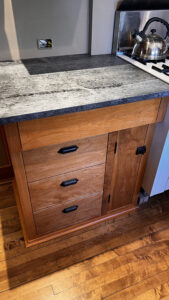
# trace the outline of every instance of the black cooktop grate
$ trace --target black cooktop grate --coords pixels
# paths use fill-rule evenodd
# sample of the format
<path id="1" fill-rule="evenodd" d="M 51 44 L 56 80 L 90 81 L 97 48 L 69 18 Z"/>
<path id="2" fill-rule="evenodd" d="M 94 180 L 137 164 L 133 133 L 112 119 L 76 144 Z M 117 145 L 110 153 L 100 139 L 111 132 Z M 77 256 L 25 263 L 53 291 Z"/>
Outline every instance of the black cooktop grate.
<path id="1" fill-rule="evenodd" d="M 148 63 L 152 63 L 156 64 L 161 63 L 165 63 L 166 59 L 156 60 L 151 61 L 153 60 L 147 60 L 137 57 L 133 57 L 130 52 L 128 52 L 124 53 L 124 54 L 132 59 L 133 59 L 145 65 Z M 169 59 L 169 57 L 166 58 Z"/>

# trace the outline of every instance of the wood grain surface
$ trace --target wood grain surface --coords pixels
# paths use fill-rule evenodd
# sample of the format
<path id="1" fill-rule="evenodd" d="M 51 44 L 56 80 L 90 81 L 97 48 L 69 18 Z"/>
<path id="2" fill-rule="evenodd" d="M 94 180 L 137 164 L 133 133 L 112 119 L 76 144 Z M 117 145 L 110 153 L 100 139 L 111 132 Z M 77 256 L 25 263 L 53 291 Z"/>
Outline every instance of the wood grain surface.
<path id="1" fill-rule="evenodd" d="M 74 299 L 91 300 L 117 299 L 124 300 L 147 300 L 151 299 L 156 300 L 169 298 L 169 194 L 167 193 L 151 200 L 149 207 L 140 210 L 131 215 L 125 216 L 110 222 L 95 225 L 88 230 L 84 229 L 76 233 L 72 233 L 65 237 L 59 238 L 31 248 L 25 248 L 23 240 L 23 236 L 20 226 L 11 184 L 0 185 L 0 217 L 1 221 L 0 232 L 0 299 L 18 300 L 27 299 L 35 300 L 49 299 L 70 300 Z"/>
<path id="2" fill-rule="evenodd" d="M 43 119 L 21 122 L 19 122 L 19 129 L 21 137 L 22 148 L 24 151 L 45 146 L 52 145 L 55 143 L 61 143 L 98 135 L 106 134 L 110 132 L 116 131 L 143 125 L 155 123 L 157 119 L 161 98 L 156 99 L 125 104 L 99 109 L 69 114 Z"/>
<path id="3" fill-rule="evenodd" d="M 137 208 L 131 204 L 127 205 L 108 214 L 101 216 L 100 212 L 94 213 L 94 210 L 91 211 L 88 218 L 85 213 L 85 218 L 78 219 L 78 222 L 71 222 L 68 227 L 68 223 L 65 225 L 57 225 L 56 219 L 51 211 L 46 210 L 44 214 L 42 213 L 37 216 L 33 215 L 32 204 L 30 200 L 29 188 L 28 187 L 27 177 L 25 171 L 23 158 L 23 154 L 21 150 L 20 138 L 18 130 L 18 124 L 5 124 L 5 130 L 10 151 L 11 157 L 15 172 L 15 177 L 16 179 L 14 187 L 18 208 L 23 230 L 26 246 L 29 247 L 46 241 L 61 236 L 92 226 L 98 223 L 110 220 L 120 216 L 124 214 L 131 213 Z M 104 162 L 106 157 L 107 141 L 107 135 L 102 136 L 104 142 L 101 147 L 101 149 L 105 149 L 101 153 L 101 161 L 103 158 Z M 100 150 L 100 135 L 97 140 L 99 145 L 98 147 Z M 98 159 L 95 152 L 94 158 L 98 163 Z M 55 225 L 52 226 L 50 219 L 52 216 L 53 224 Z M 87 198 L 89 200 L 93 198 L 92 194 L 91 197 Z M 35 220 L 36 218 L 36 225 L 39 224 L 39 225 L 35 227 Z M 37 224 L 37 220 L 41 221 Z M 91 207 L 93 204 L 91 201 Z M 45 215 L 46 217 L 46 223 L 45 220 Z M 98 210 L 98 205 L 96 207 Z M 54 230 L 55 227 L 56 233 Z"/>
<path id="4" fill-rule="evenodd" d="M 48 177 L 53 176 L 60 174 L 66 173 L 80 169 L 104 163 L 106 158 L 107 142 L 107 135 L 100 135 L 102 136 L 93 137 L 61 144 L 54 145 L 49 147 L 45 147 L 33 150 L 23 152 L 23 156 L 25 165 L 26 173 L 28 181 L 33 181 Z M 70 153 L 64 154 L 57 153 L 59 150 L 65 147 L 73 146 L 74 144 L 79 148 L 75 151 Z"/>
<path id="5" fill-rule="evenodd" d="M 116 180 L 115 179 L 115 174 L 114 170 L 116 169 L 116 165 L 117 161 L 115 158 L 115 153 L 117 149 L 117 142 L 118 132 L 113 132 L 108 135 L 108 144 L 107 149 L 106 166 L 105 170 L 104 189 L 103 197 L 102 210 L 102 215 L 104 215 L 107 211 L 111 198 L 111 195 L 112 181 Z"/>
<path id="6" fill-rule="evenodd" d="M 169 97 L 165 97 L 163 98 L 162 98 L 160 103 L 159 110 L 157 117 L 157 120 L 155 121 L 160 122 L 164 120 L 167 109 L 169 102 Z"/>
<path id="7" fill-rule="evenodd" d="M 148 125 L 138 127 L 129 129 L 118 132 L 117 141 L 117 150 L 115 156 L 114 155 L 113 170 L 111 166 L 110 169 L 112 173 L 110 197 L 110 201 L 107 208 L 108 210 L 112 210 L 117 208 L 122 207 L 132 202 L 133 196 L 135 189 L 141 159 L 143 155 L 136 155 L 136 151 L 138 147 L 141 147 L 145 145 L 145 138 L 147 133 Z"/>
<path id="8" fill-rule="evenodd" d="M 21 149 L 20 139 L 18 131 L 18 127 L 16 123 L 12 124 L 9 124 L 5 125 L 5 132 L 11 157 L 12 164 L 14 169 L 15 180 L 15 191 L 17 203 L 21 220 L 24 233 L 25 240 L 27 243 L 27 241 L 36 237 L 36 230 L 33 217 L 28 187 L 23 160 Z"/>
<path id="9" fill-rule="evenodd" d="M 72 172 L 57 176 L 42 180 L 30 183 L 29 186 L 31 200 L 32 206 L 34 211 L 37 211 L 43 208 L 47 208 L 47 207 L 59 204 L 64 204 L 64 203 L 74 199 L 75 200 L 83 199 L 99 192 L 103 193 L 103 188 L 105 168 L 105 164 L 104 164 Z M 64 182 L 72 179 L 76 179 L 78 180 L 76 184 L 71 185 L 63 187 L 62 184 Z"/>
<path id="10" fill-rule="evenodd" d="M 99 217 L 101 215 L 102 197 L 102 192 L 101 192 L 94 195 L 89 195 L 89 197 L 83 198 L 82 199 L 78 198 L 73 200 L 66 201 L 62 203 L 46 209 L 41 210 L 34 213 L 34 217 L 37 230 L 38 234 L 45 234 L 49 232 L 56 231 L 59 229 L 65 228 L 81 222 L 89 220 L 95 217 Z M 69 212 L 70 213 L 63 213 L 63 210 L 76 206 L 77 210 Z"/>

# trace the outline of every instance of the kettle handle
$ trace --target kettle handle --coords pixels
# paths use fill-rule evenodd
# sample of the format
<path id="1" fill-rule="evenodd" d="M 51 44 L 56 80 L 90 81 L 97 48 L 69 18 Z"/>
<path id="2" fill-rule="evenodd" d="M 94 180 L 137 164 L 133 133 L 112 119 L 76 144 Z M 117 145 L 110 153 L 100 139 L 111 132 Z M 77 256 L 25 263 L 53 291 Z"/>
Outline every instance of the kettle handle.
<path id="1" fill-rule="evenodd" d="M 162 19 L 158 17 L 154 17 L 150 19 L 150 21 L 149 19 L 145 25 L 143 30 L 142 32 L 144 35 L 147 30 L 149 26 L 152 22 L 159 22 L 166 26 L 167 30 L 167 32 L 165 38 L 166 39 L 169 35 L 169 23 L 163 19 Z"/>

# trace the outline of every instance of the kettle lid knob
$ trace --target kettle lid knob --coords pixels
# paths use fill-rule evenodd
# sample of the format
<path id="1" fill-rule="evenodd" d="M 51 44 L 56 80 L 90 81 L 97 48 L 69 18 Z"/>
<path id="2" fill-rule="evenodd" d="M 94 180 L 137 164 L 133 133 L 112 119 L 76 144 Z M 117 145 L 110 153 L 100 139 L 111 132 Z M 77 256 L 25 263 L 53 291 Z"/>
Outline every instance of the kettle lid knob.
<path id="1" fill-rule="evenodd" d="M 156 29 L 152 29 L 151 32 L 153 34 L 157 33 L 156 32 Z"/>

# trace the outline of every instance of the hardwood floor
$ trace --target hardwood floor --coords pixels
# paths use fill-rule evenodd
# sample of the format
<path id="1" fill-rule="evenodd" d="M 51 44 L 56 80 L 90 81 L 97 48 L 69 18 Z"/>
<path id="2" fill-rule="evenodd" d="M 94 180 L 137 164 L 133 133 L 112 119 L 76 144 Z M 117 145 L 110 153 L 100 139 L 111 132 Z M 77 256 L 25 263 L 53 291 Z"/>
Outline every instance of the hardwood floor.
<path id="1" fill-rule="evenodd" d="M 134 299 L 139 300 L 146 300 L 169 299 L 169 194 L 166 193 L 159 197 L 160 201 L 156 198 L 151 201 L 151 205 L 145 209 L 141 209 L 131 215 L 121 217 L 120 219 L 93 226 L 90 230 L 81 230 L 78 234 L 76 233 L 36 246 L 29 248 L 25 248 L 11 183 L 5 183 L 0 185 L 0 300 L 8 299 L 41 300 L 47 299 L 68 300 L 99 300 L 103 299 L 112 300 Z"/>

